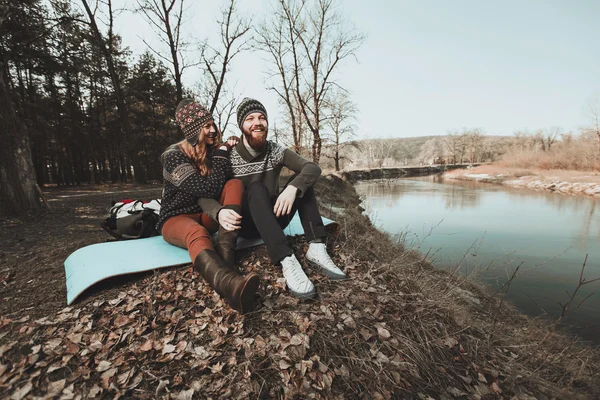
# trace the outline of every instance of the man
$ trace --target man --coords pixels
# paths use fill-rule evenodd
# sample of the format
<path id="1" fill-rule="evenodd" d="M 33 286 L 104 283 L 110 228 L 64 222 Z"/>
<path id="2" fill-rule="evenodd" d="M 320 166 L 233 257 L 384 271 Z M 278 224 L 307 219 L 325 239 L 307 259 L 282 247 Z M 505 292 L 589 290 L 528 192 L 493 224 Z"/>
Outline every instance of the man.
<path id="1" fill-rule="evenodd" d="M 304 298 L 312 297 L 316 294 L 314 285 L 306 275 L 288 243 L 283 230 L 289 223 L 297 209 L 309 246 L 306 256 L 307 261 L 317 266 L 332 279 L 343 279 L 347 276 L 336 266 L 329 256 L 324 241 L 326 234 L 318 208 L 313 186 L 321 173 L 320 167 L 290 150 L 267 139 L 268 133 L 268 120 L 266 108 L 256 99 L 244 98 L 237 109 L 237 121 L 243 135 L 240 141 L 232 150 L 230 155 L 234 177 L 244 182 L 245 190 L 242 206 L 242 220 L 235 228 L 239 227 L 241 236 L 249 238 L 261 237 L 265 243 L 272 263 L 281 265 L 288 289 L 296 296 Z M 284 166 L 296 173 L 283 190 L 279 193 L 279 180 L 281 171 Z M 215 219 L 220 211 L 219 206 L 209 200 L 202 199 L 201 208 Z M 232 226 L 237 223 L 232 219 Z"/>

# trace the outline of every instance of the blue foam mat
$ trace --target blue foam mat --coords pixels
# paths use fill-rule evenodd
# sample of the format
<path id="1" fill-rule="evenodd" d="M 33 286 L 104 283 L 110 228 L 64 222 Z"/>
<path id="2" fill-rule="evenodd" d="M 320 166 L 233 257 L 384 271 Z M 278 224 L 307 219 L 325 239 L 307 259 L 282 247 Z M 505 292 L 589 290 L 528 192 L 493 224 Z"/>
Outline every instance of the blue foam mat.
<path id="1" fill-rule="evenodd" d="M 67 297 L 67 304 L 71 304 L 80 294 L 93 285 L 107 278 L 147 271 L 159 268 L 191 263 L 191 260 L 187 250 L 172 245 L 164 241 L 162 235 L 149 238 L 101 243 L 87 246 L 77 250 L 64 261 L 66 279 Z M 305 234 L 297 213 L 284 231 L 287 236 L 293 236 Z M 264 242 L 260 239 L 251 240 L 240 238 L 235 249 L 241 249 L 259 245 Z M 335 222 L 323 217 L 323 221 L 326 226 Z"/>

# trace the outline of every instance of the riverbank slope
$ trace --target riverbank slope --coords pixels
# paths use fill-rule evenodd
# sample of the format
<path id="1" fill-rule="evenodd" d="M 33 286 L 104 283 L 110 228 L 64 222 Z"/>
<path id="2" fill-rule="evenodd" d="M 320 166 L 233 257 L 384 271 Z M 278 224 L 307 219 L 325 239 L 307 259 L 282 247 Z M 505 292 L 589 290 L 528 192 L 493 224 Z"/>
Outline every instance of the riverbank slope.
<path id="1" fill-rule="evenodd" d="M 456 170 L 445 172 L 444 177 L 451 179 L 466 180 L 498 184 L 519 188 L 526 188 L 534 190 L 546 190 L 562 194 L 577 195 L 586 195 L 600 197 L 600 174 L 596 172 L 591 172 L 556 170 L 549 170 L 529 169 L 505 167 L 494 165 L 484 165 L 465 170 Z"/>
<path id="2" fill-rule="evenodd" d="M 600 394 L 600 352 L 555 331 L 548 323 L 520 315 L 498 297 L 488 295 L 483 287 L 430 267 L 422 254 L 405 251 L 401 244 L 375 229 L 361 211 L 354 187 L 336 176 L 321 177 L 316 187 L 323 214 L 339 222 L 340 230 L 330 233 L 329 246 L 334 259 L 352 279 L 333 283 L 317 271 L 307 268 L 316 285 L 320 298 L 304 303 L 286 293 L 279 269 L 270 264 L 264 246 L 238 253 L 243 272 L 256 271 L 262 276 L 260 308 L 244 317 L 232 311 L 201 279 L 190 265 L 113 281 L 95 288 L 73 306 L 65 309 L 64 271 L 61 264 L 67 254 L 82 246 L 107 239 L 97 225 L 108 207 L 107 187 L 86 197 L 63 197 L 63 192 L 49 193 L 52 213 L 25 218 L 0 220 L 3 264 L 0 279 L 0 397 L 62 396 L 160 398 L 373 398 L 504 398 L 599 398 Z M 120 197 L 157 196 L 161 188 L 122 189 Z M 291 240 L 302 263 L 307 244 L 301 237 Z"/>

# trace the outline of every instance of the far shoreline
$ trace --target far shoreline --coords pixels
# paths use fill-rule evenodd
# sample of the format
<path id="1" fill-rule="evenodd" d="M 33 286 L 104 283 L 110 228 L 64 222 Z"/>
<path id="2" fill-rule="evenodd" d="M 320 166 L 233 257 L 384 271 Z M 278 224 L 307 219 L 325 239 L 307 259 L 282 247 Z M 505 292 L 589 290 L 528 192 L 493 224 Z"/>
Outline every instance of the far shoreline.
<path id="1" fill-rule="evenodd" d="M 499 165 L 488 164 L 472 168 L 449 171 L 442 174 L 446 178 L 451 179 L 489 183 L 497 184 L 517 188 L 524 188 L 538 191 L 543 190 L 568 195 L 582 195 L 600 198 L 600 173 L 591 171 L 547 170 L 504 167 Z"/>

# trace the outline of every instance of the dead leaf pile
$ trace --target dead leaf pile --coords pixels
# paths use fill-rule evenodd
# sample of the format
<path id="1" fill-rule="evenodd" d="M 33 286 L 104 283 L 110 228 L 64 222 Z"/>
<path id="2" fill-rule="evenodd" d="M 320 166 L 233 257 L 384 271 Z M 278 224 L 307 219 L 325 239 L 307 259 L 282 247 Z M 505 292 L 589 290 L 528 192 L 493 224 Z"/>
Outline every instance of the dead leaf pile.
<path id="1" fill-rule="evenodd" d="M 99 298 L 91 304 L 69 307 L 45 318 L 30 320 L 27 315 L 9 318 L 0 316 L 0 398 L 54 398 L 68 399 L 95 398 L 189 399 L 196 398 L 410 398 L 471 399 L 532 398 L 562 390 L 566 372 L 579 371 L 570 381 L 580 383 L 598 374 L 597 359 L 588 356 L 585 366 L 556 361 L 559 353 L 544 348 L 534 357 L 530 345 L 514 346 L 518 333 L 511 328 L 490 324 L 493 306 L 473 309 L 451 296 L 450 279 L 422 266 L 422 256 L 401 252 L 394 258 L 376 254 L 393 245 L 387 236 L 378 234 L 363 217 L 338 217 L 342 222 L 341 236 L 332 245 L 333 258 L 352 279 L 335 283 L 314 269 L 306 269 L 318 288 L 319 298 L 304 302 L 287 294 L 280 270 L 271 265 L 263 247 L 239 254 L 243 272 L 258 272 L 262 278 L 259 309 L 242 317 L 230 308 L 190 266 L 157 273 L 127 286 L 114 298 Z M 292 240 L 302 262 L 308 244 L 301 239 Z M 582 391 L 592 392 L 595 388 L 585 387 Z"/>

